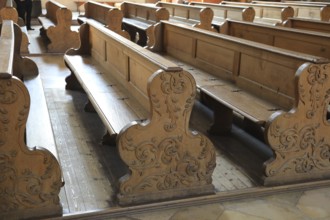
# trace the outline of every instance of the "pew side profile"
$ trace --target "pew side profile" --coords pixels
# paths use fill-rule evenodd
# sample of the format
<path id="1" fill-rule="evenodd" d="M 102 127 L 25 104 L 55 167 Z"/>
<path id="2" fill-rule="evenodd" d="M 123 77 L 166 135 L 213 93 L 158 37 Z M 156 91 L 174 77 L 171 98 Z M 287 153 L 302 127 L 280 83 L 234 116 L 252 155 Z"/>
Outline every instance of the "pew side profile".
<path id="1" fill-rule="evenodd" d="M 212 23 L 217 29 L 218 28 L 228 19 L 238 20 L 240 21 L 253 22 L 255 16 L 255 12 L 253 8 L 248 6 L 225 5 L 200 2 L 191 2 L 188 4 L 194 6 L 207 7 L 213 9 L 214 15 Z"/>
<path id="2" fill-rule="evenodd" d="M 4 1 L 5 5 L 0 10 L 0 23 L 2 23 L 2 20 L 11 20 L 15 23 L 20 25 L 22 32 L 23 32 L 22 35 L 21 52 L 24 54 L 28 54 L 29 52 L 29 48 L 28 50 L 29 43 L 28 32 L 25 25 L 23 20 L 18 15 L 17 10 L 13 7 L 13 3 L 12 0 L 8 0 Z"/>
<path id="3" fill-rule="evenodd" d="M 64 53 L 67 49 L 74 48 L 79 48 L 80 42 L 79 35 L 77 31 L 71 31 L 72 17 L 72 12 L 65 6 L 59 3 L 54 0 L 48 0 L 45 6 L 46 10 L 46 14 L 43 16 L 39 16 L 38 19 L 41 24 L 40 33 L 42 36 L 46 36 L 49 41 L 51 41 L 47 45 L 47 52 L 54 53 Z M 65 35 L 65 40 L 62 39 Z"/>
<path id="4" fill-rule="evenodd" d="M 265 4 L 259 4 L 245 3 L 235 2 L 223 1 L 222 0 L 221 5 L 226 5 L 245 6 L 252 7 L 255 11 L 255 17 L 253 22 L 258 23 L 276 26 L 281 24 L 289 18 L 294 16 L 294 10 L 292 7 L 288 6 Z"/>
<path id="5" fill-rule="evenodd" d="M 290 183 L 311 181 L 330 177 L 330 166 L 328 157 L 323 157 L 323 152 L 329 152 L 329 148 L 327 148 L 329 127 L 326 117 L 329 102 L 327 94 L 329 90 L 329 60 L 324 58 L 274 47 L 238 38 L 214 33 L 173 23 L 162 21 L 154 30 L 156 44 L 149 49 L 176 63 L 189 71 L 195 78 L 200 94 L 200 100 L 214 111 L 214 123 L 209 132 L 213 134 L 228 134 L 231 129 L 234 112 L 241 115 L 250 127 L 256 126 L 261 135 L 265 137 L 265 142 L 273 152 L 273 156 L 264 163 L 264 172 L 254 177 L 264 185 L 278 185 Z M 304 138 L 308 134 L 311 140 L 321 144 L 316 147 L 309 145 L 305 147 Z M 296 136 L 295 145 L 281 140 L 291 134 Z M 306 163 L 310 164 L 308 168 L 301 165 Z"/>
<path id="6" fill-rule="evenodd" d="M 212 25 L 213 17 L 214 17 L 214 13 L 212 9 L 208 7 L 203 7 L 195 6 L 180 4 L 164 2 L 160 1 L 156 3 L 156 6 L 164 8 L 168 10 L 169 12 L 169 20 L 172 22 L 182 23 L 188 25 L 206 30 L 208 30 L 216 32 L 216 31 Z"/>
<path id="7" fill-rule="evenodd" d="M 147 39 L 147 33 L 150 28 L 156 24 L 161 20 L 169 20 L 169 12 L 164 8 L 149 4 L 144 4 L 129 2 L 124 2 L 119 6 L 124 16 L 123 21 L 123 28 L 129 33 L 131 40 L 135 42 L 141 46 L 146 46 L 149 39 Z"/>
<path id="8" fill-rule="evenodd" d="M 88 111 L 96 111 L 107 130 L 107 134 L 103 137 L 103 143 L 117 147 L 121 159 L 130 171 L 117 178 L 114 184 L 119 205 L 130 205 L 214 193 L 214 188 L 211 177 L 215 166 L 215 151 L 213 145 L 206 136 L 189 130 L 189 121 L 196 94 L 196 86 L 194 78 L 175 64 L 115 33 L 106 28 L 98 22 L 88 20 L 80 27 L 80 34 L 82 41 L 81 47 L 77 50 L 68 50 L 64 57 L 65 64 L 71 71 L 71 75 L 66 78 L 66 89 L 83 89 L 87 94 L 89 101 L 85 108 Z M 167 184 L 169 181 L 176 184 Z M 198 163 L 197 167 L 192 164 Z"/>
<path id="9" fill-rule="evenodd" d="M 4 20 L 1 26 L 0 47 L 0 97 L 1 109 L 0 113 L 1 117 L 0 124 L 0 152 L 1 164 L 0 199 L 1 203 L 0 210 L 0 218 L 7 219 L 31 219 L 56 216 L 62 215 L 62 208 L 59 198 L 60 190 L 64 183 L 62 177 L 61 168 L 57 159 L 55 143 L 43 92 L 38 89 L 41 84 L 36 64 L 31 60 L 27 58 L 21 57 L 19 52 L 21 43 L 21 29 L 10 20 Z M 23 74 L 24 83 L 17 76 L 22 77 Z M 51 132 L 50 136 L 47 132 Z"/>

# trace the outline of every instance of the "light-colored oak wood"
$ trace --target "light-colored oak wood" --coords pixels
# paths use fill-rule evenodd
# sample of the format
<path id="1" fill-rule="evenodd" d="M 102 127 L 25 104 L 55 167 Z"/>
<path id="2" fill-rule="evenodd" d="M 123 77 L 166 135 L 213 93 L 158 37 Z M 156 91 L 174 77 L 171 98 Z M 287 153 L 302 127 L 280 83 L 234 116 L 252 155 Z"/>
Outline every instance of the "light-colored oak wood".
<path id="1" fill-rule="evenodd" d="M 238 2 L 222 1 L 221 4 L 227 5 L 246 6 L 253 7 L 255 11 L 255 17 L 254 22 L 256 23 L 260 23 L 277 26 L 275 25 L 280 25 L 289 18 L 294 16 L 294 10 L 291 6 L 283 5 L 259 4 L 246 3 Z"/>
<path id="2" fill-rule="evenodd" d="M 210 133 L 226 133 L 226 129 L 230 128 L 231 118 L 234 110 L 245 118 L 265 129 L 264 133 L 267 137 L 265 141 L 274 153 L 273 158 L 264 165 L 264 176 L 260 177 L 265 185 L 273 185 L 294 182 L 316 180 L 322 177 L 326 179 L 330 177 L 330 168 L 327 157 L 323 157 L 323 152 L 329 152 L 329 148 L 322 146 L 316 147 L 308 145 L 304 148 L 304 140 L 303 136 L 308 134 L 310 139 L 317 142 L 327 139 L 327 124 L 326 115 L 329 102 L 325 90 L 329 89 L 328 75 L 330 70 L 329 59 L 282 49 L 234 37 L 222 35 L 163 21 L 155 29 L 156 43 L 151 50 L 164 55 L 169 59 L 182 65 L 192 66 L 189 70 L 195 78 L 201 94 L 201 101 L 213 108 L 215 114 L 214 119 L 215 123 L 211 128 Z M 289 137 L 290 130 L 294 132 L 294 147 L 281 138 Z M 310 169 L 300 166 L 309 160 Z M 322 160 L 322 165 L 318 166 L 310 165 Z M 203 72 L 207 78 L 199 78 Z M 290 156 L 286 157 L 286 152 L 290 152 Z M 277 127 L 277 116 L 280 121 Z M 313 125 L 312 130 L 307 130 Z"/>
<path id="3" fill-rule="evenodd" d="M 212 24 L 218 27 L 219 26 L 228 19 L 238 20 L 242 21 L 253 22 L 255 16 L 255 12 L 253 8 L 248 6 L 236 6 L 207 3 L 197 2 L 190 2 L 189 5 L 205 7 L 211 8 L 213 10 L 214 14 Z"/>
<path id="4" fill-rule="evenodd" d="M 262 43 L 273 46 L 304 53 L 311 54 L 316 56 L 323 57 L 330 59 L 330 34 L 321 33 L 312 31 L 302 30 L 298 30 L 290 28 L 275 27 L 266 25 L 257 24 L 249 22 L 236 21 L 232 20 L 227 20 L 220 28 L 220 33 L 226 34 L 231 36 L 238 37 L 244 39 Z"/>
<path id="5" fill-rule="evenodd" d="M 292 18 L 288 18 L 283 24 L 284 27 L 286 27 L 298 29 L 308 30 L 322 32 L 326 33 L 330 33 L 330 22 L 320 21 L 315 20 L 311 19 L 306 19 Z"/>
<path id="6" fill-rule="evenodd" d="M 18 24 L 20 23 L 19 20 L 20 19 L 18 15 L 17 11 L 13 6 L 13 4 L 11 0 L 6 0 L 6 2 L 5 7 L 1 8 L 0 11 L 0 23 L 2 23 L 2 20 L 10 20 L 14 21 L 14 23 Z M 28 48 L 29 44 L 28 33 L 25 25 L 24 22 L 23 23 L 24 25 L 22 26 L 21 27 L 23 33 L 22 38 L 21 48 L 21 52 L 26 54 L 29 53 L 29 49 Z"/>
<path id="7" fill-rule="evenodd" d="M 0 170 L 2 177 L 0 183 L 0 198 L 1 202 L 0 213 L 0 217 L 4 219 L 22 219 L 61 215 L 62 209 L 58 196 L 63 183 L 61 169 L 56 157 L 50 151 L 45 148 L 39 146 L 28 146 L 25 142 L 25 129 L 33 129 L 26 134 L 26 139 L 29 140 L 31 136 L 40 135 L 36 133 L 37 129 L 32 128 L 26 126 L 30 108 L 30 97 L 36 101 L 39 94 L 36 97 L 31 95 L 22 81 L 15 76 L 15 70 L 13 66 L 24 59 L 17 59 L 14 54 L 19 50 L 21 43 L 21 35 L 16 35 L 22 30 L 10 20 L 4 20 L 2 24 L 0 42 L 1 47 L 0 58 L 1 62 L 0 77 L 1 98 L 0 99 L 1 106 L 0 155 L 2 159 Z M 38 115 L 36 120 L 43 120 L 42 115 Z M 32 115 L 40 112 L 30 112 Z M 44 144 L 38 140 L 37 144 Z"/>
<path id="8" fill-rule="evenodd" d="M 212 9 L 208 7 L 202 7 L 179 4 L 163 2 L 158 2 L 157 1 L 156 6 L 162 7 L 168 10 L 169 12 L 170 18 L 169 20 L 173 22 L 178 22 L 193 26 L 194 27 L 200 28 L 205 30 L 216 31 L 212 25 L 213 17 L 214 17 L 214 13 Z"/>
<path id="9" fill-rule="evenodd" d="M 69 50 L 64 57 L 65 63 L 72 73 L 67 79 L 67 88 L 77 88 L 76 84 L 78 81 L 90 100 L 92 109 L 96 111 L 106 127 L 110 138 L 116 138 L 116 144 L 121 158 L 130 171 L 119 179 L 116 193 L 120 205 L 127 205 L 214 193 L 211 176 L 215 167 L 215 151 L 212 143 L 203 135 L 189 130 L 189 120 L 196 93 L 196 87 L 194 78 L 175 64 L 161 57 L 109 30 L 96 21 L 88 20 L 79 28 L 83 46 L 78 50 Z"/>
<path id="10" fill-rule="evenodd" d="M 296 18 L 313 19 L 323 21 L 330 21 L 330 5 L 324 4 L 310 4 L 300 3 L 296 2 L 296 3 L 287 2 L 287 3 L 283 2 L 279 2 L 259 1 L 254 1 L 251 3 L 256 4 L 265 4 L 274 5 L 289 6 L 293 8 L 294 10 L 294 17 Z"/>
<path id="11" fill-rule="evenodd" d="M 132 40 L 133 41 L 142 46 L 146 46 L 147 42 L 151 40 L 147 38 L 147 32 L 149 28 L 150 28 L 161 20 L 169 20 L 169 13 L 166 9 L 156 6 L 148 4 L 142 4 L 130 2 L 123 2 L 120 6 L 122 12 L 124 16 L 123 21 L 124 30 L 128 31 Z"/>
<path id="12" fill-rule="evenodd" d="M 122 29 L 122 27 L 123 13 L 117 8 L 113 6 L 103 4 L 93 1 L 89 1 L 84 4 L 85 9 L 85 13 L 84 16 L 80 16 L 79 15 L 78 20 L 80 24 L 86 22 L 86 18 L 89 19 L 93 19 L 103 24 L 108 28 L 113 31 L 119 34 L 128 39 L 130 38 L 129 33 L 126 31 Z"/>
<path id="13" fill-rule="evenodd" d="M 46 35 L 50 42 L 47 46 L 47 51 L 51 53 L 63 53 L 67 50 L 71 48 L 79 48 L 80 42 L 79 35 L 77 31 L 71 31 L 72 16 L 72 12 L 66 7 L 53 0 L 46 1 L 46 16 L 39 16 L 38 19 L 42 26 L 40 30 L 40 35 Z M 62 39 L 65 35 L 65 40 Z"/>

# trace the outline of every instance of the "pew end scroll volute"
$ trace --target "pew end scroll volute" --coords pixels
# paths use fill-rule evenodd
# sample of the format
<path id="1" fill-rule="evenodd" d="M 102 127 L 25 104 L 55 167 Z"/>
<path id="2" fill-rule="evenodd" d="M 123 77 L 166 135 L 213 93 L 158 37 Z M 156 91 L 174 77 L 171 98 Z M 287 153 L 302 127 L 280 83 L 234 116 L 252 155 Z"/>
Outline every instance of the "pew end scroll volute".
<path id="1" fill-rule="evenodd" d="M 200 10 L 200 15 L 199 13 L 200 18 L 200 22 L 197 24 L 193 25 L 193 27 L 199 28 L 210 31 L 217 32 L 217 30 L 213 27 L 212 22 L 214 15 L 213 9 L 205 7 Z"/>
<path id="2" fill-rule="evenodd" d="M 150 119 L 141 124 L 132 123 L 121 130 L 117 137 L 117 145 L 120 156 L 131 172 L 122 177 L 119 184 L 119 191 L 117 195 L 120 205 L 124 205 L 157 201 L 175 198 L 180 198 L 214 193 L 214 187 L 212 183 L 212 174 L 216 166 L 214 146 L 209 139 L 205 136 L 189 129 L 189 121 L 196 94 L 196 84 L 194 79 L 189 73 L 184 71 L 178 72 L 168 72 L 159 70 L 150 77 L 148 83 L 148 94 L 150 102 Z"/>
<path id="3" fill-rule="evenodd" d="M 123 14 L 121 10 L 117 9 L 111 9 L 107 14 L 107 23 L 106 27 L 111 30 L 124 37 L 130 40 L 130 36 L 128 32 L 124 30 L 122 30 L 122 26 Z"/>
<path id="4" fill-rule="evenodd" d="M 285 183 L 293 183 L 330 178 L 330 123 L 327 117 L 328 108 L 330 101 L 330 64 L 316 64 L 304 63 L 297 71 L 295 79 L 296 81 L 296 105 L 288 112 L 278 112 L 274 113 L 266 125 L 265 133 L 267 142 L 274 152 L 274 157 L 265 163 L 265 185 L 277 185 Z"/>

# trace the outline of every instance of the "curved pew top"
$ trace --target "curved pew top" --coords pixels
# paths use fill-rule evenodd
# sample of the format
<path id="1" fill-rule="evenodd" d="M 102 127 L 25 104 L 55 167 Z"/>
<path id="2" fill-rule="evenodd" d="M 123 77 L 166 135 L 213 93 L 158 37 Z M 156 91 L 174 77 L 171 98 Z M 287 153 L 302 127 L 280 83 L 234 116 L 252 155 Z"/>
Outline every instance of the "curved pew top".
<path id="1" fill-rule="evenodd" d="M 288 6 L 294 8 L 294 17 L 303 18 L 309 18 L 324 21 L 330 21 L 330 5 L 328 4 L 321 4 L 323 3 L 317 4 L 312 4 L 299 2 L 277 2 L 257 1 L 252 1 L 252 4 L 267 4 L 271 5 Z"/>
<path id="2" fill-rule="evenodd" d="M 4 20 L 2 24 L 0 39 L 0 78 L 4 79 L 5 78 L 11 78 L 13 73 L 13 69 L 14 47 L 15 40 L 14 37 L 14 26 L 13 21 L 9 20 Z"/>
<path id="3" fill-rule="evenodd" d="M 251 23 L 254 19 L 255 15 L 255 10 L 250 6 L 230 5 L 223 4 L 225 5 L 211 3 L 197 2 L 190 2 L 189 5 L 204 7 L 208 7 L 212 9 L 214 13 L 214 20 L 218 17 L 226 19 L 227 18 L 238 20 L 251 21 Z"/>

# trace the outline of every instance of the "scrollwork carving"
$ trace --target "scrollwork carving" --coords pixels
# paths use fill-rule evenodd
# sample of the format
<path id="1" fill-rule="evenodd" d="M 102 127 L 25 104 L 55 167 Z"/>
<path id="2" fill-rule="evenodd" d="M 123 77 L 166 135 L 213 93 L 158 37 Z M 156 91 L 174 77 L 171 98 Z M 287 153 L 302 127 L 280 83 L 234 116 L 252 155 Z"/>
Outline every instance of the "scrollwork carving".
<path id="1" fill-rule="evenodd" d="M 266 127 L 267 140 L 274 153 L 274 157 L 265 163 L 265 173 L 267 177 L 275 177 L 283 182 L 298 175 L 300 179 L 307 180 L 315 178 L 319 178 L 319 176 L 330 176 L 330 140 L 329 135 L 330 129 L 328 121 L 326 119 L 326 113 L 329 103 L 329 91 L 330 87 L 329 76 L 330 65 L 326 64 L 304 64 L 298 71 L 296 75 L 298 84 L 298 97 L 297 104 L 288 112 L 276 113 Z"/>
<path id="2" fill-rule="evenodd" d="M 173 197 L 171 193 L 176 190 L 183 192 L 173 196 L 178 197 L 185 195 L 188 196 L 188 191 L 192 194 L 200 194 L 203 188 L 207 188 L 209 193 L 213 188 L 209 187 L 212 183 L 212 174 L 215 167 L 215 152 L 212 144 L 205 136 L 189 130 L 189 120 L 194 101 L 196 90 L 195 82 L 191 75 L 186 72 L 169 72 L 159 71 L 153 75 L 148 85 L 148 92 L 151 104 L 151 118 L 147 124 L 134 124 L 122 130 L 118 136 L 118 147 L 120 155 L 123 160 L 129 167 L 131 174 L 127 174 L 120 182 L 119 195 L 124 198 L 132 197 L 150 201 L 155 198 L 142 198 L 150 193 L 159 198 Z"/>

